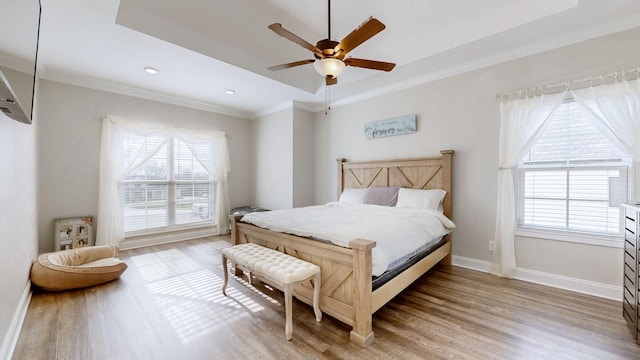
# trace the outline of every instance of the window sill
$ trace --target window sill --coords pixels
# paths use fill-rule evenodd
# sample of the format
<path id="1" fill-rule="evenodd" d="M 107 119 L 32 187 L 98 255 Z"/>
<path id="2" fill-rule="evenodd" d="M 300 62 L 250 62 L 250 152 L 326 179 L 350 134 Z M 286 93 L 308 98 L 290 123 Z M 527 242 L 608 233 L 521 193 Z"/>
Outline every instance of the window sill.
<path id="1" fill-rule="evenodd" d="M 125 233 L 125 239 L 129 239 L 133 238 L 146 236 L 153 235 L 163 234 L 188 230 L 207 228 L 218 228 L 214 222 L 199 222 L 199 223 L 176 225 L 175 226 L 158 228 L 143 230 L 129 232 Z"/>
<path id="2" fill-rule="evenodd" d="M 545 229 L 526 227 L 518 227 L 515 232 L 516 236 L 544 239 L 551 240 L 570 242 L 608 247 L 619 248 L 623 248 L 623 235 L 618 236 L 583 233 L 564 231 L 557 231 Z"/>
<path id="3" fill-rule="evenodd" d="M 160 229 L 154 229 L 154 231 L 141 231 L 134 233 L 128 233 L 125 238 L 120 244 L 121 250 L 152 246 L 157 245 L 213 236 L 217 235 L 217 226 L 212 223 L 208 222 L 195 225 L 183 226 Z"/>

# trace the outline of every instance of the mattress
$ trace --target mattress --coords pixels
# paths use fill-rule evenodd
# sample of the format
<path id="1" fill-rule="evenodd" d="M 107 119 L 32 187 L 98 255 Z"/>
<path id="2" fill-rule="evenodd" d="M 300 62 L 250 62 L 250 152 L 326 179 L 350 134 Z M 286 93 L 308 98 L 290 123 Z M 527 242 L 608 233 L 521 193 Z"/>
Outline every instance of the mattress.
<path id="1" fill-rule="evenodd" d="M 394 277 L 415 264 L 439 248 L 446 243 L 445 236 L 432 240 L 422 248 L 414 254 L 412 254 L 406 258 L 392 266 L 389 269 L 379 276 L 373 276 L 372 283 L 372 290 L 375 290 L 383 285 Z"/>
<path id="2" fill-rule="evenodd" d="M 421 251 L 427 244 L 448 234 L 456 225 L 438 211 L 429 209 L 400 208 L 375 205 L 332 202 L 324 205 L 257 213 L 251 213 L 244 216 L 241 221 L 274 231 L 286 233 L 332 243 L 339 246 L 348 247 L 349 241 L 360 238 L 375 241 L 377 246 L 372 249 L 372 274 L 377 277 Z"/>

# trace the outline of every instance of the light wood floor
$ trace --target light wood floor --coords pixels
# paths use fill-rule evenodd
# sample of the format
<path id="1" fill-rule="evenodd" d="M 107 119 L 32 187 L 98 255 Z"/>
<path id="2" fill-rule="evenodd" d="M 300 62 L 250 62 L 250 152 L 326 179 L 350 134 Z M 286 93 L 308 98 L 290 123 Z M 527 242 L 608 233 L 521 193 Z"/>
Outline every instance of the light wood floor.
<path id="1" fill-rule="evenodd" d="M 375 344 L 364 350 L 349 342 L 349 328 L 326 315 L 319 324 L 314 321 L 312 308 L 294 300 L 294 332 L 292 341 L 286 341 L 284 333 L 285 319 L 282 294 L 256 282 L 255 288 L 239 278 L 231 278 L 227 298 L 221 295 L 222 275 L 219 250 L 229 245 L 227 237 L 213 237 L 179 243 L 121 252 L 121 257 L 127 261 L 129 269 L 115 282 L 86 289 L 59 293 L 34 292 L 24 325 L 14 355 L 14 359 L 314 359 L 328 358 L 349 359 L 640 359 L 640 347 L 634 341 L 621 316 L 621 303 L 515 280 L 502 279 L 486 274 L 457 267 L 438 266 L 376 313 L 374 317 Z"/>

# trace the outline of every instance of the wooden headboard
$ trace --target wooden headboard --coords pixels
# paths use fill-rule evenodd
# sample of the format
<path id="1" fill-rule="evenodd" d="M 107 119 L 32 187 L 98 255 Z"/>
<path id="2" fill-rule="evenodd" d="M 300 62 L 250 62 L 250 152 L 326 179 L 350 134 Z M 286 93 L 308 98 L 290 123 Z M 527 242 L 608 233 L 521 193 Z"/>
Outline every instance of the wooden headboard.
<path id="1" fill-rule="evenodd" d="M 452 201 L 452 156 L 455 150 L 441 150 L 441 156 L 411 159 L 358 162 L 349 162 L 344 159 L 337 159 L 338 167 L 338 198 L 342 192 L 344 188 L 363 188 L 381 186 L 397 186 L 418 189 L 442 189 L 448 192 L 443 202 L 444 214 L 451 219 Z"/>

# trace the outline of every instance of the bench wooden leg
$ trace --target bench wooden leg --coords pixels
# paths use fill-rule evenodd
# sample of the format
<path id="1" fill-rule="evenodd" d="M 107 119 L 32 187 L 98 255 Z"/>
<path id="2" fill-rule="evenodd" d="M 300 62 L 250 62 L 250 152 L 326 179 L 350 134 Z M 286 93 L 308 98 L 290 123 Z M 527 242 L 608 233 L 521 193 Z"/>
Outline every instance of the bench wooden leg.
<path id="1" fill-rule="evenodd" d="M 224 277 L 224 281 L 222 289 L 222 293 L 226 296 L 226 289 L 228 282 L 228 278 L 227 259 L 226 257 L 223 253 L 222 256 L 222 261 Z"/>
<path id="2" fill-rule="evenodd" d="M 314 285 L 313 306 L 314 311 L 317 323 L 318 322 L 320 322 L 322 318 L 322 313 L 319 306 L 319 300 L 321 284 L 321 274 L 319 273 L 315 275 Z"/>
<path id="3" fill-rule="evenodd" d="M 237 264 L 235 264 L 233 265 L 234 275 L 237 277 L 242 277 L 244 273 L 243 270 L 238 267 Z"/>
<path id="4" fill-rule="evenodd" d="M 292 326 L 292 294 L 293 284 L 287 284 L 284 289 L 285 301 L 286 322 L 285 329 L 286 340 L 291 340 L 293 331 Z"/>

